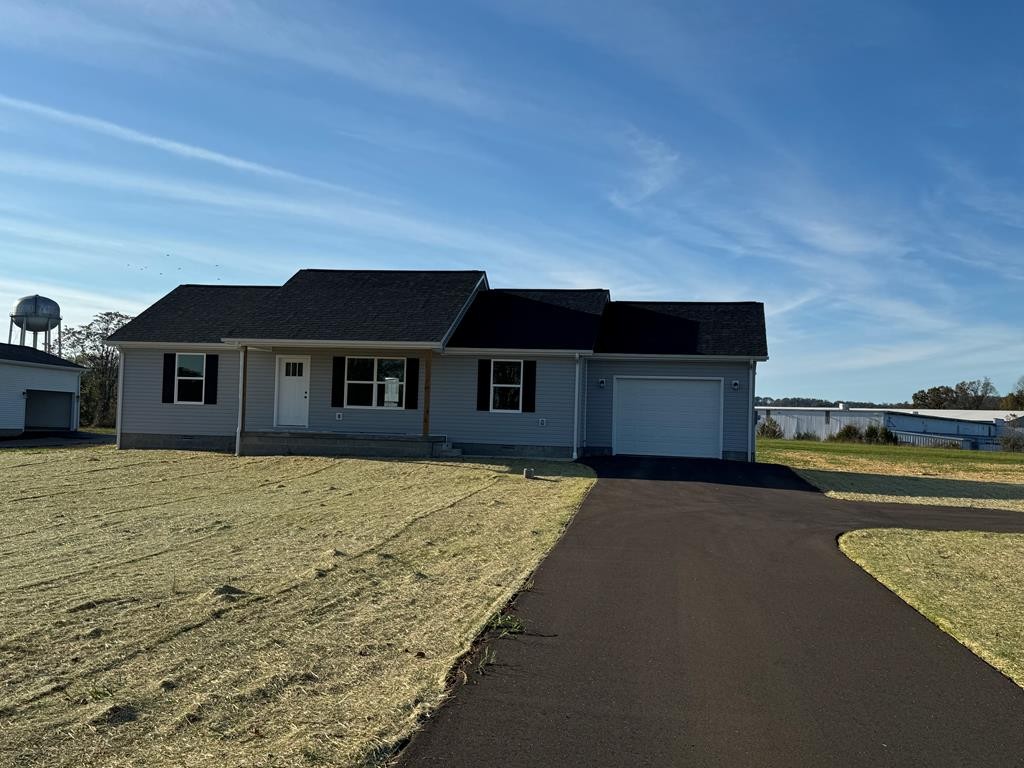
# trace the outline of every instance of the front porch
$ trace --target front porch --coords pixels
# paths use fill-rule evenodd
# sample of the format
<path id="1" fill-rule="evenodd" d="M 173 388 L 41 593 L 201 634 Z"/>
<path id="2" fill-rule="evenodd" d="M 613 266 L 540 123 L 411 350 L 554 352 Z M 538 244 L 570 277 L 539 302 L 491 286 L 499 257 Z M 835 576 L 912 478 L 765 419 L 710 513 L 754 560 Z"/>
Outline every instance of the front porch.
<path id="1" fill-rule="evenodd" d="M 292 431 L 273 430 L 269 431 L 246 431 L 241 434 L 238 455 L 293 455 L 346 456 L 408 458 L 437 458 L 461 455 L 461 451 L 449 447 L 444 436 L 389 435 L 330 432 Z"/>

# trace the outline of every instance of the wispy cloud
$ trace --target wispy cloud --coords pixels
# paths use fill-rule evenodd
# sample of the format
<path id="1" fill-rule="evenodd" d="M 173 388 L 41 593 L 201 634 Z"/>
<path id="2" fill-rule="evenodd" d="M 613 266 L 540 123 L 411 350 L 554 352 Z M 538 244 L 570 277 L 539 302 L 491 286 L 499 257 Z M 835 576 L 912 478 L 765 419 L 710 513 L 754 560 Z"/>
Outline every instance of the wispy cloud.
<path id="1" fill-rule="evenodd" d="M 0 107 L 4 107 L 122 141 L 141 145 L 184 158 L 213 164 L 236 171 L 255 174 L 275 179 L 310 184 L 328 189 L 356 194 L 354 190 L 339 185 L 201 147 L 142 132 L 101 119 L 58 109 L 44 105 L 0 94 Z"/>
<path id="2" fill-rule="evenodd" d="M 630 161 L 630 166 L 625 174 L 626 180 L 623 186 L 610 192 L 608 196 L 609 201 L 618 208 L 629 208 L 645 201 L 670 187 L 678 178 L 680 170 L 680 155 L 666 143 L 646 134 L 634 127 L 629 127 L 624 138 Z"/>
<path id="3" fill-rule="evenodd" d="M 92 60 L 114 56 L 120 51 L 131 56 L 134 67 L 140 46 L 160 55 L 208 58 L 244 55 L 276 60 L 325 73 L 392 95 L 412 97 L 473 114 L 494 114 L 499 108 L 487 90 L 476 85 L 452 62 L 403 26 L 397 17 L 384 26 L 349 4 L 309 2 L 287 6 L 287 12 L 279 13 L 262 4 L 237 0 L 202 1 L 120 2 L 112 0 L 63 9 L 29 4 L 0 4 L 0 38 L 11 45 L 43 48 L 66 55 L 88 56 Z"/>

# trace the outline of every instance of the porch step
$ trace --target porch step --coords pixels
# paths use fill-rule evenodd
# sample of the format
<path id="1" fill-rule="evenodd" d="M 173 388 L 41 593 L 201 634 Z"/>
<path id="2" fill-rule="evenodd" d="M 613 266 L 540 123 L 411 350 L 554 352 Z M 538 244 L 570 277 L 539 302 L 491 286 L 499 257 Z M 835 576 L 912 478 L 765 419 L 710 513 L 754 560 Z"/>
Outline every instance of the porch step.
<path id="1" fill-rule="evenodd" d="M 436 450 L 436 456 L 439 458 L 457 458 L 463 455 L 462 449 L 448 446 L 443 446 Z"/>

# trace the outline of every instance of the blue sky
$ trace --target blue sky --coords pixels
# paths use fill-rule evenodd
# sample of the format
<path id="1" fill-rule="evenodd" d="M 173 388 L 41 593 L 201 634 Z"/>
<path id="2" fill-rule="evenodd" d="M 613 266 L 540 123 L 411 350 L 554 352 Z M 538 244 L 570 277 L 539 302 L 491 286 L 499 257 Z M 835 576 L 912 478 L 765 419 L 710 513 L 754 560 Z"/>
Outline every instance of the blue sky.
<path id="1" fill-rule="evenodd" d="M 618 299 L 759 300 L 766 302 L 771 360 L 759 370 L 760 393 L 868 399 L 904 398 L 920 387 L 989 375 L 1004 392 L 1024 370 L 1021 300 L 1024 278 L 1024 17 L 1020 4 L 905 3 L 557 2 L 537 0 L 416 3 L 91 0 L 52 4 L 6 0 L 0 4 L 0 302 L 38 291 L 58 300 L 72 325 L 108 308 L 136 312 L 181 282 L 278 284 L 299 268 L 486 268 L 494 286 L 608 287 Z"/>

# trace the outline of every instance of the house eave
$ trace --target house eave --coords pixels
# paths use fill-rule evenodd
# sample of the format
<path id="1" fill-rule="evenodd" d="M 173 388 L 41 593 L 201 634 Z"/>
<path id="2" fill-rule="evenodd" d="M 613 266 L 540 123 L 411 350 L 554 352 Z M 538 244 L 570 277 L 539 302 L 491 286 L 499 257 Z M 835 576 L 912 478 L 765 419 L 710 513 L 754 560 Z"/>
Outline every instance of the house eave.
<path id="1" fill-rule="evenodd" d="M 466 347 L 448 347 L 441 354 L 445 356 L 468 356 L 485 357 L 506 356 L 510 355 L 517 356 L 537 357 L 550 356 L 558 357 L 591 356 L 592 350 L 588 349 L 554 349 L 532 348 L 488 348 Z"/>
<path id="2" fill-rule="evenodd" d="M 660 360 L 694 362 L 766 362 L 769 356 L 736 355 L 650 354 L 608 353 L 593 353 L 592 358 L 602 360 L 617 360 L 638 361 L 649 360 L 653 361 Z"/>
<path id="3" fill-rule="evenodd" d="M 200 343 L 192 342 L 135 341 L 122 341 L 106 339 L 103 343 L 108 346 L 127 349 L 138 348 L 183 349 L 228 349 L 233 347 L 234 345 L 222 342 L 204 342 Z"/>
<path id="4" fill-rule="evenodd" d="M 410 341 L 378 340 L 318 340 L 254 338 L 223 338 L 224 344 L 234 347 L 247 346 L 302 348 L 347 348 L 370 349 L 409 349 L 440 350 L 442 345 L 438 342 Z"/>
<path id="5" fill-rule="evenodd" d="M 10 365 L 59 371 L 72 372 L 81 375 L 88 369 L 82 366 L 76 365 L 72 366 L 12 360 L 8 359 L 0 359 L 0 365 Z"/>

